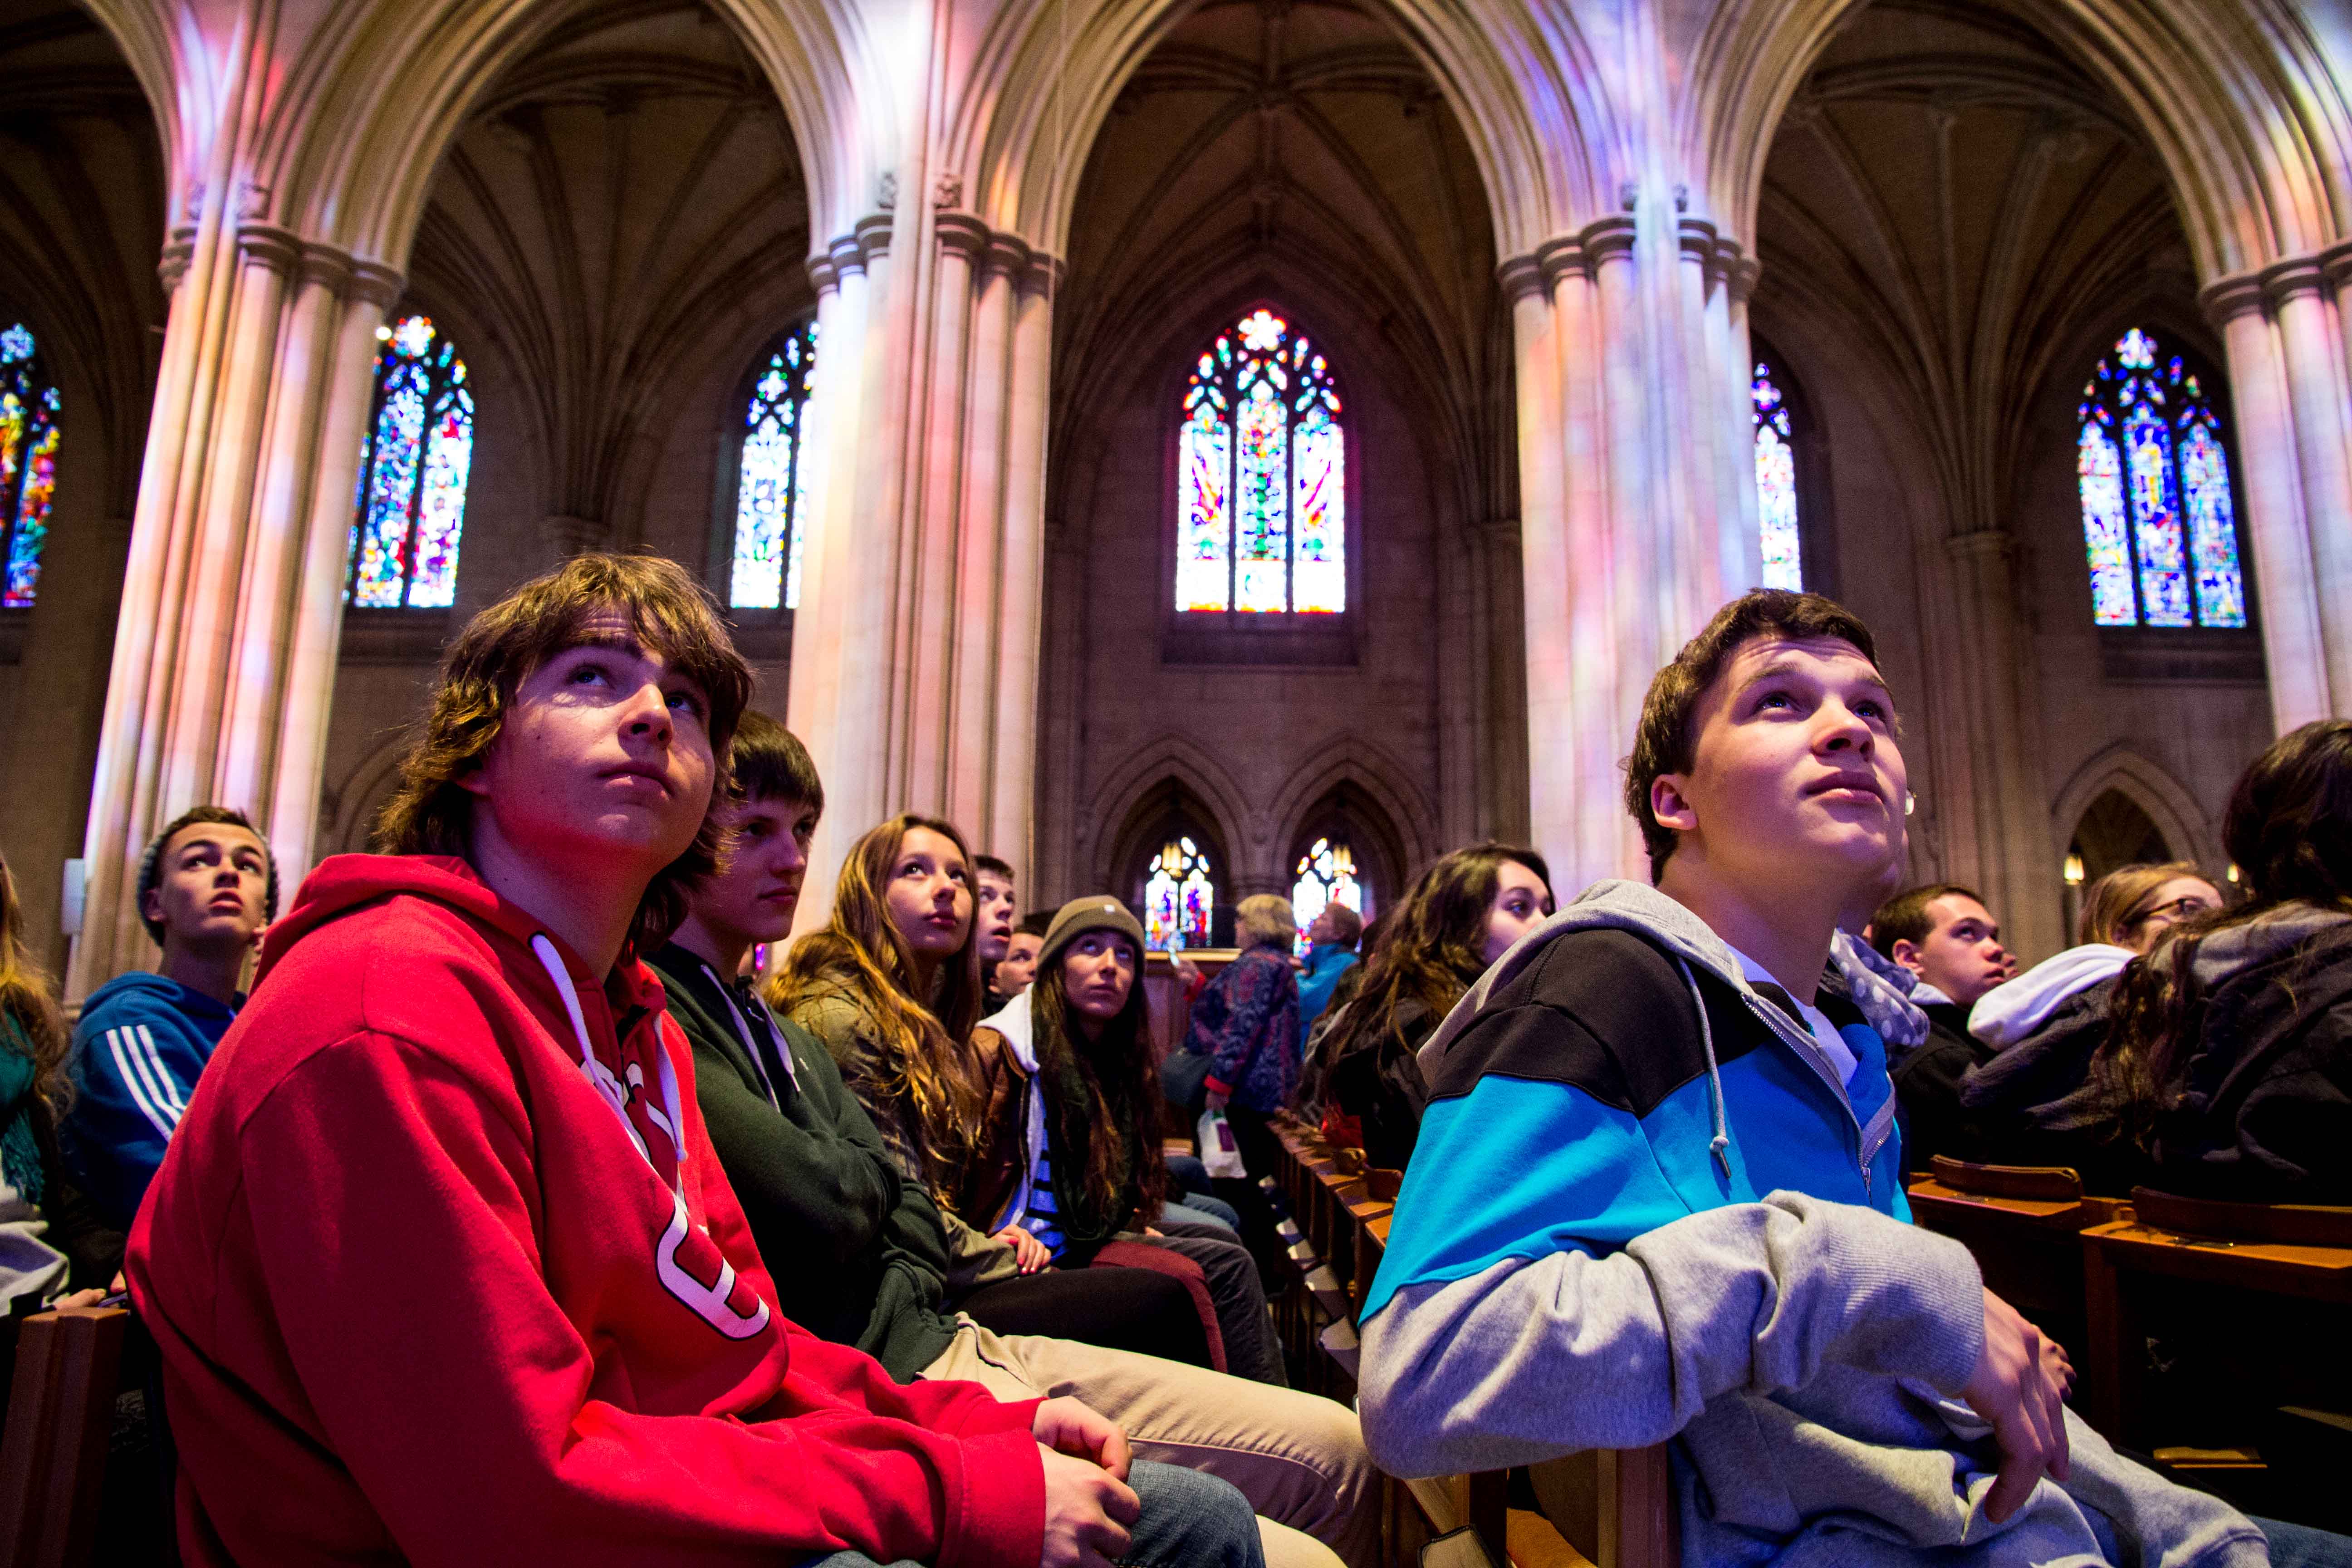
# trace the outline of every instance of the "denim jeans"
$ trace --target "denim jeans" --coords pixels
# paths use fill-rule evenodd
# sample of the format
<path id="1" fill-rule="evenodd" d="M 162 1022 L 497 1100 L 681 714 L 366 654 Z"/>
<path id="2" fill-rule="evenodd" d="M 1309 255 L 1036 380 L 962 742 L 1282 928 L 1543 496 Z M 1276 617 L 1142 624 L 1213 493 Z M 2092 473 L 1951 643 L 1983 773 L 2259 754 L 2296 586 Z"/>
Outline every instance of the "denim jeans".
<path id="1" fill-rule="evenodd" d="M 1181 1196 L 1171 1195 L 1165 1200 L 1168 1216 L 1192 1223 L 1213 1224 L 1232 1233 L 1234 1238 L 1238 1241 L 1240 1233 L 1240 1214 L 1233 1206 L 1213 1196 L 1188 1193 Z"/>
<path id="2" fill-rule="evenodd" d="M 1256 1521 L 1243 1495 L 1229 1483 L 1201 1472 L 1139 1460 L 1131 1468 L 1129 1481 L 1141 1504 L 1141 1517 L 1133 1530 L 1130 1551 L 1118 1561 L 1131 1568 L 1265 1568 Z M 882 1568 L 861 1552 L 847 1551 L 803 1560 L 800 1568 Z M 890 1568 L 919 1568 L 904 1562 Z"/>

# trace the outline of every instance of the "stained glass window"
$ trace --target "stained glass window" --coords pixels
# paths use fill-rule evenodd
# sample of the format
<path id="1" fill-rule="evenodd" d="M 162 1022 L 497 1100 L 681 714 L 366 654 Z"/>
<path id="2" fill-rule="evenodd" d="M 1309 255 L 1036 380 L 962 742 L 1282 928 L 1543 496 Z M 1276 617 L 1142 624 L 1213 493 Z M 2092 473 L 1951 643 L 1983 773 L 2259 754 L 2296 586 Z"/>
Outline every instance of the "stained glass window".
<path id="1" fill-rule="evenodd" d="M 738 607 L 797 607 L 802 579 L 803 523 L 807 512 L 808 411 L 817 350 L 817 323 L 812 320 L 790 331 L 770 354 L 751 390 L 740 466 L 730 605 Z"/>
<path id="2" fill-rule="evenodd" d="M 0 331 L 0 562 L 5 562 L 5 581 L 0 583 L 0 608 L 28 608 L 34 605 L 54 493 L 60 430 L 60 395 L 40 363 L 33 333 L 20 321 Z"/>
<path id="3" fill-rule="evenodd" d="M 2225 442 L 2219 416 L 2195 374 L 2154 334 L 2137 328 L 2124 334 L 2095 368 L 2078 405 L 2077 474 L 2095 623 L 2102 626 L 2244 627 L 2248 623 Z"/>
<path id="4" fill-rule="evenodd" d="M 428 317 L 412 313 L 379 329 L 373 417 L 363 443 L 349 556 L 347 602 L 358 607 L 446 608 L 453 604 L 473 438 L 473 405 L 465 363 Z"/>
<path id="5" fill-rule="evenodd" d="M 1786 399 L 1766 363 L 1757 362 L 1751 384 L 1754 426 L 1754 460 L 1759 507 L 1763 587 L 1796 591 L 1802 589 L 1801 549 L 1792 426 Z"/>
<path id="6" fill-rule="evenodd" d="M 1284 318 L 1259 307 L 1223 332 L 1200 355 L 1188 385 L 1178 438 L 1179 502 L 1175 605 L 1180 612 L 1334 614 L 1346 609 L 1346 442 L 1341 403 L 1326 357 Z"/>
<path id="7" fill-rule="evenodd" d="M 1368 921 L 1371 914 L 1368 894 L 1357 876 L 1351 845 L 1345 841 L 1319 836 L 1298 861 L 1293 890 L 1294 919 L 1298 931 L 1297 951 L 1303 954 L 1307 949 L 1306 931 L 1330 903 L 1344 904 Z"/>
<path id="8" fill-rule="evenodd" d="M 1171 951 L 1205 946 L 1210 942 L 1216 893 L 1210 858 L 1188 834 L 1169 840 L 1152 862 L 1144 887 L 1147 942 L 1152 949 Z"/>

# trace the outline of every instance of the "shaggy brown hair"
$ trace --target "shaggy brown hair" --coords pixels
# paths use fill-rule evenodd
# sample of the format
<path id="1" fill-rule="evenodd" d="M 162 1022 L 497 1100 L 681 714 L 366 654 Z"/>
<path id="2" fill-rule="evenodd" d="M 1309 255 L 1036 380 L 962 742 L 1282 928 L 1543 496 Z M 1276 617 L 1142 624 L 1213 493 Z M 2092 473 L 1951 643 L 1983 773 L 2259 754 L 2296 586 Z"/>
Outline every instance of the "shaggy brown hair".
<path id="1" fill-rule="evenodd" d="M 2099 879 L 2084 890 L 2077 936 L 2082 944 L 2102 943 L 2136 948 L 2138 931 L 2154 913 L 2154 895 L 2168 882 L 2188 877 L 2204 881 L 2206 873 L 2194 862 L 2176 861 L 2165 863 L 2125 865 Z"/>
<path id="2" fill-rule="evenodd" d="M 874 1079 L 879 1094 L 911 1110 L 924 1145 L 918 1152 L 929 1188 L 940 1202 L 950 1202 L 981 1137 L 984 1102 L 970 1046 L 982 999 L 976 919 L 968 920 L 963 942 L 941 965 L 930 996 L 919 995 L 914 954 L 891 918 L 886 893 L 909 831 L 925 828 L 950 840 L 971 867 L 971 852 L 958 829 L 942 820 L 907 813 L 879 824 L 850 847 L 835 885 L 833 914 L 825 926 L 794 942 L 771 988 L 770 1000 L 783 1013 L 806 995 L 844 991 L 875 1020 L 879 1041 Z"/>
<path id="3" fill-rule="evenodd" d="M 625 614 L 642 642 L 699 687 L 708 703 L 707 730 L 715 770 L 710 808 L 688 851 L 656 876 L 645 892 L 630 933 L 633 951 L 643 954 L 659 947 L 686 916 L 688 889 L 719 866 L 726 837 L 719 808 L 729 793 L 731 740 L 753 689 L 751 668 L 731 643 L 711 595 L 674 561 L 654 556 L 591 553 L 574 557 L 554 571 L 530 581 L 474 617 L 448 647 L 421 731 L 401 763 L 398 787 L 378 818 L 372 843 L 377 853 L 468 856 L 475 798 L 459 782 L 481 765 L 520 685 L 551 658 L 578 645 L 590 621 L 609 611 Z"/>
<path id="4" fill-rule="evenodd" d="M 53 1117 L 62 1117 L 72 1098 L 71 1077 L 67 1068 L 71 1042 L 48 977 L 30 953 L 24 940 L 22 910 L 5 859 L 0 857 L 0 1010 L 21 1030 L 35 1068 L 34 1093 Z M 0 1048 L 7 1048 L 5 1036 L 0 1036 Z"/>
<path id="5" fill-rule="evenodd" d="M 1833 639 L 1847 642 L 1875 665 L 1874 643 L 1864 623 L 1841 605 L 1820 595 L 1759 589 L 1728 603 L 1654 678 L 1648 689 L 1627 768 L 1624 804 L 1641 829 L 1654 884 L 1675 848 L 1677 832 L 1657 822 L 1651 806 L 1651 788 L 1660 775 L 1687 772 L 1695 763 L 1696 710 L 1738 648 L 1758 637 L 1801 641 Z"/>

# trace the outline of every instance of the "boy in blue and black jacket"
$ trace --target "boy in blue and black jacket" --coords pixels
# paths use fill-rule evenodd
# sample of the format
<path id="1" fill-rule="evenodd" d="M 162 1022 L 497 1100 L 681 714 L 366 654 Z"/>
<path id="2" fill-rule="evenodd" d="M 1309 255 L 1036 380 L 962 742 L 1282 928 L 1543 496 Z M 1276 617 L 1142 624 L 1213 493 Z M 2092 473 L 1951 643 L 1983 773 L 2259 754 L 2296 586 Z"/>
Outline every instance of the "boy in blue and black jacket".
<path id="1" fill-rule="evenodd" d="M 60 1155 L 106 1223 L 127 1232 L 206 1063 L 245 1000 L 237 987 L 266 924 L 277 912 L 278 883 L 269 847 L 240 811 L 204 805 L 183 814 L 152 841 L 142 861 L 134 896 L 143 926 L 163 950 L 162 973 L 133 971 L 115 977 L 89 994 L 72 1036 L 76 1096 L 60 1131 Z"/>
<path id="2" fill-rule="evenodd" d="M 1643 829 L 1654 886 L 1604 880 L 1520 940 L 1459 1004 L 1418 1056 L 1432 1097 L 1364 1315 L 1360 1408 L 1368 1444 L 1381 1468 L 1404 1476 L 1483 1470 L 1672 1439 L 1685 1563 L 1895 1564 L 1931 1552 L 1952 1568 L 2033 1563 L 2261 1564 L 2267 1543 L 2254 1522 L 2120 1458 L 2063 1407 L 2073 1373 L 2063 1352 L 1989 1292 L 1965 1247 L 1908 1226 L 1886 1047 L 1920 1039 L 1926 1021 L 1851 937 L 1903 868 L 1908 797 L 1895 709 L 1861 622 L 1817 595 L 1760 591 L 1729 604 L 1652 682 L 1628 770 L 1627 803 Z"/>

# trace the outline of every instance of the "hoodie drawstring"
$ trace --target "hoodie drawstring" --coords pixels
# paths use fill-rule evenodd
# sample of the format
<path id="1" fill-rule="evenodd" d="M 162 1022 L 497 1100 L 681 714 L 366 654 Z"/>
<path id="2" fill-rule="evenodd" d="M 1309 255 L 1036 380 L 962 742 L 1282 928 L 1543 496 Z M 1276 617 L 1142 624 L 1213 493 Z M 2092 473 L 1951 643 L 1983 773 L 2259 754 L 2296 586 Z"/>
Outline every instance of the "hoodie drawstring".
<path id="1" fill-rule="evenodd" d="M 1727 1155 L 1729 1140 L 1725 1099 L 1706 1005 L 1687 960 L 1677 954 L 1675 961 L 1683 974 L 1697 1010 L 1702 1032 L 1702 1042 L 1709 1076 L 1715 1121 L 1715 1131 L 1710 1142 L 1710 1152 L 1720 1163 L 1727 1180 L 1733 1179 Z"/>

